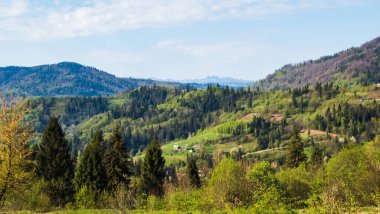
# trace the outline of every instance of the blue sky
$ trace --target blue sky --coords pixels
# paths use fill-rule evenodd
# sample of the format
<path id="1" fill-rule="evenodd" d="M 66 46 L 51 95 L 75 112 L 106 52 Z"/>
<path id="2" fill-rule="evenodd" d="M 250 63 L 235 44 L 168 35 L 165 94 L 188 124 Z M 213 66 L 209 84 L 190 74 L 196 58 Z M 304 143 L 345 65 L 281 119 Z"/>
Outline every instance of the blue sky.
<path id="1" fill-rule="evenodd" d="M 199 78 L 211 75 L 226 76 L 250 80 L 258 80 L 286 64 L 300 62 L 337 52 L 353 46 L 358 46 L 380 35 L 380 1 L 376 0 L 86 0 L 82 1 L 68 0 L 0 0 L 0 66 L 17 65 L 28 66 L 55 63 L 63 61 L 73 61 L 98 68 L 121 77 L 136 77 L 170 79 L 188 79 Z"/>

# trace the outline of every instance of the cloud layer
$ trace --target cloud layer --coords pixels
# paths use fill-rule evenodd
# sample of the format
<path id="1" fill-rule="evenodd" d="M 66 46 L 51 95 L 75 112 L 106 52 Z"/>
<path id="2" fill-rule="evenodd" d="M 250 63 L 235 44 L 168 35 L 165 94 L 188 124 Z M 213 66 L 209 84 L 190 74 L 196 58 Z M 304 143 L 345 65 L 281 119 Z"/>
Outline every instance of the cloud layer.
<path id="1" fill-rule="evenodd" d="M 203 21 L 210 21 L 226 19 L 255 19 L 271 17 L 286 13 L 305 10 L 338 7 L 343 7 L 349 5 L 363 3 L 363 1 L 355 0 L 232 0 L 157 0 L 153 1 L 149 0 L 88 0 L 74 3 L 75 1 L 65 1 L 55 0 L 54 3 L 42 3 L 36 0 L 22 0 L 4 1 L 0 0 L 0 38 L 53 39 L 70 38 L 97 35 L 111 34 L 117 32 L 150 27 L 163 27 Z"/>

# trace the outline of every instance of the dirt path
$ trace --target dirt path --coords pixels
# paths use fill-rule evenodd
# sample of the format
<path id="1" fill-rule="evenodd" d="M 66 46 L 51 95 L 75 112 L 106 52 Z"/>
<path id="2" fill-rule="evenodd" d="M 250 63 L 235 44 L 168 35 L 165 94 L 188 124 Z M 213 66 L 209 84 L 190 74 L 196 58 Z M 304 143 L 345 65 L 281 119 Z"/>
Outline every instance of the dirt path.
<path id="1" fill-rule="evenodd" d="M 247 155 L 255 154 L 259 154 L 273 151 L 282 150 L 286 149 L 288 147 L 286 146 L 284 147 L 275 148 L 271 149 L 267 149 L 254 152 L 245 154 L 244 156 L 243 154 L 243 157 Z"/>
<path id="2" fill-rule="evenodd" d="M 323 131 L 310 129 L 310 134 L 311 136 L 322 135 L 327 135 L 327 132 Z M 304 129 L 300 131 L 302 135 L 303 134 L 307 134 L 306 135 L 308 134 L 308 130 Z M 330 136 L 335 138 L 335 137 L 339 135 L 333 133 L 329 133 Z"/>

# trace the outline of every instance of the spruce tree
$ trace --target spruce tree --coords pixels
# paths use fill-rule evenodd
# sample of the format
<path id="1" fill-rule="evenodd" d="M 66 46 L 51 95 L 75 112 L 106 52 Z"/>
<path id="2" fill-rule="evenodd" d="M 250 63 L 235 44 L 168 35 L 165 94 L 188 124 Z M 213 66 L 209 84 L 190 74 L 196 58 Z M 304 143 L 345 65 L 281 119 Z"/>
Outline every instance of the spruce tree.
<path id="1" fill-rule="evenodd" d="M 311 151 L 311 162 L 314 166 L 318 167 L 322 165 L 323 157 L 323 153 L 321 152 L 323 152 L 319 146 L 314 144 L 313 146 L 312 144 Z"/>
<path id="2" fill-rule="evenodd" d="M 200 178 L 198 172 L 198 168 L 196 164 L 196 159 L 195 161 L 194 157 L 188 157 L 187 166 L 187 175 L 189 179 L 192 186 L 198 188 L 202 185 L 201 184 Z"/>
<path id="3" fill-rule="evenodd" d="M 165 160 L 162 156 L 162 152 L 160 144 L 154 139 L 147 147 L 146 149 L 141 172 L 142 180 L 145 191 L 149 194 L 153 194 L 157 196 L 162 196 L 164 193 L 163 187 L 165 175 L 164 169 L 165 165 Z"/>
<path id="4" fill-rule="evenodd" d="M 300 164 L 306 160 L 306 156 L 304 153 L 304 146 L 301 138 L 299 134 L 299 130 L 296 128 L 294 128 L 292 137 L 289 143 L 287 156 L 286 157 L 286 162 L 287 166 L 291 168 L 295 168 L 299 166 Z"/>
<path id="5" fill-rule="evenodd" d="M 108 180 L 108 189 L 115 189 L 119 185 L 129 185 L 130 177 L 133 173 L 130 167 L 131 165 L 130 163 L 131 159 L 128 151 L 121 135 L 119 125 L 113 129 L 113 131 L 109 141 L 109 147 L 105 155 L 104 163 Z"/>
<path id="6" fill-rule="evenodd" d="M 62 129 L 57 118 L 53 116 L 49 121 L 46 128 L 43 133 L 42 139 L 38 146 L 36 157 L 36 174 L 46 182 L 46 192 L 50 197 L 51 201 L 57 205 L 61 205 L 67 202 L 73 194 L 73 189 L 72 180 L 74 175 L 73 170 L 74 167 L 71 159 L 69 146 Z"/>
<path id="7" fill-rule="evenodd" d="M 107 182 L 107 178 L 105 169 L 103 161 L 104 153 L 103 142 L 104 142 L 101 131 L 96 131 L 93 136 L 90 142 L 85 148 L 80 158 L 78 166 L 75 173 L 75 183 L 77 190 L 78 190 L 86 185 L 87 189 L 93 192 L 98 193 L 106 188 Z"/>

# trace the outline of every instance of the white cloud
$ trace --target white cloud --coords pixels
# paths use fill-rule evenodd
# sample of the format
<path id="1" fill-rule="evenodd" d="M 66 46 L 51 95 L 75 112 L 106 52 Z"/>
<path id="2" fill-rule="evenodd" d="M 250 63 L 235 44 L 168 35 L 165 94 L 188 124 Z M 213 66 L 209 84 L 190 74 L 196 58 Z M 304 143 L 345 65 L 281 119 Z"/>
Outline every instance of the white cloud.
<path id="1" fill-rule="evenodd" d="M 137 63 L 142 61 L 142 58 L 138 55 L 122 51 L 104 50 L 95 50 L 85 55 L 84 58 L 89 60 L 92 62 L 98 62 L 100 61 L 104 63 L 110 64 L 119 63 L 126 64 L 130 64 Z"/>
<path id="2" fill-rule="evenodd" d="M 258 53 L 258 49 L 263 47 L 257 44 L 250 44 L 250 42 L 243 42 L 225 41 L 216 43 L 208 44 L 188 44 L 181 40 L 162 40 L 155 45 L 155 48 L 159 48 L 163 50 L 172 51 L 192 56 L 198 58 L 208 60 L 215 60 L 220 61 L 224 63 L 231 63 L 236 62 L 247 59 Z"/>
<path id="3" fill-rule="evenodd" d="M 2 1 L 0 0 L 0 18 L 4 19 L 14 17 L 19 16 L 26 12 L 28 8 L 28 2 L 25 0 L 20 0 L 6 1 Z"/>
<path id="4" fill-rule="evenodd" d="M 0 1 L 0 17 L 6 17 L 6 19 L 0 20 L 0 32 L 12 32 L 23 37 L 39 39 L 64 38 L 69 38 L 81 36 L 88 36 L 100 34 L 109 34 L 120 31 L 124 31 L 147 27 L 160 27 L 207 20 L 234 19 L 250 19 L 270 17 L 285 13 L 303 10 L 346 6 L 364 1 L 354 0 L 174 0 L 170 1 L 164 0 L 88 0 L 81 4 L 70 4 L 57 0 L 55 2 L 56 7 L 28 7 L 28 0 Z M 29 15 L 24 15 L 27 11 Z"/>

